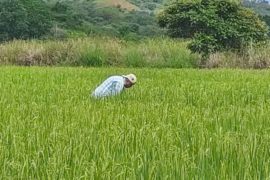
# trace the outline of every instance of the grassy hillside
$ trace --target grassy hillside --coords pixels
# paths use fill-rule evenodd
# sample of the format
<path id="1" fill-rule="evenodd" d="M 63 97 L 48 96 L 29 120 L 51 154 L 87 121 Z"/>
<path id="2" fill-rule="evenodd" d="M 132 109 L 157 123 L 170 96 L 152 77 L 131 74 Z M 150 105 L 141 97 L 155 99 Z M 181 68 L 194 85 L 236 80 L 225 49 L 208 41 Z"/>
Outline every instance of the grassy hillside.
<path id="1" fill-rule="evenodd" d="M 167 0 L 98 0 L 62 1 L 57 1 L 53 0 L 48 2 L 50 5 L 55 22 L 56 28 L 52 33 L 57 36 L 58 35 L 68 36 L 71 31 L 87 35 L 94 34 L 110 35 L 130 39 L 137 39 L 152 36 L 159 36 L 164 33 L 157 25 L 155 16 L 156 10 L 160 9 L 166 3 L 171 2 Z M 270 6 L 266 4 L 260 4 L 256 3 L 244 2 L 244 5 L 253 9 L 258 13 L 264 16 L 270 14 L 269 8 Z"/>
<path id="2" fill-rule="evenodd" d="M 55 38 L 60 37 L 60 38 L 70 36 L 71 32 L 77 34 L 80 36 L 92 34 L 97 34 L 114 36 L 129 39 L 139 39 L 145 37 L 159 36 L 163 33 L 156 23 L 155 13 L 155 9 L 159 7 L 162 2 L 133 1 L 121 0 L 95 0 L 85 1 L 87 0 L 75 1 L 49 1 L 47 2 L 50 7 L 54 21 L 54 27 L 51 33 Z"/>
<path id="3" fill-rule="evenodd" d="M 125 0 L 97 0 L 96 2 L 98 6 L 103 7 L 113 7 L 118 8 L 129 11 L 136 11 L 140 9 L 135 5 Z"/>

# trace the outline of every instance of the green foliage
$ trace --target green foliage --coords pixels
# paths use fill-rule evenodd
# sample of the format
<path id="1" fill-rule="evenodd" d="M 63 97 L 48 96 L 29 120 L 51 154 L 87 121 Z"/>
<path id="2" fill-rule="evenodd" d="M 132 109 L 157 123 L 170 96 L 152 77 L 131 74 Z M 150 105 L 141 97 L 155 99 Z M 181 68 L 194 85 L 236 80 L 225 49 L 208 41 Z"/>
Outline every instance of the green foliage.
<path id="1" fill-rule="evenodd" d="M 7 40 L 15 38 L 26 38 L 27 36 L 27 27 L 28 29 L 27 20 L 27 14 L 21 1 L 15 1 L 3 0 L 5 1 L 0 1 L 0 41 Z"/>
<path id="2" fill-rule="evenodd" d="M 29 38 L 30 37 L 38 38 L 47 33 L 51 27 L 52 23 L 51 22 L 50 12 L 48 7 L 43 1 L 37 0 L 22 0 L 23 3 L 27 13 L 27 20 L 28 28 L 27 30 L 29 34 Z"/>
<path id="3" fill-rule="evenodd" d="M 57 1 L 56 3 L 52 3 L 51 6 L 54 22 L 58 26 L 63 29 L 68 29 L 74 31 L 80 31 L 85 33 L 88 35 L 98 34 L 99 35 L 107 35 L 127 39 L 138 39 L 142 37 L 151 37 L 159 35 L 162 31 L 158 26 L 155 20 L 154 14 L 148 12 L 142 11 L 127 11 L 120 8 L 114 7 L 99 7 L 92 1 Z"/>
<path id="4" fill-rule="evenodd" d="M 202 33 L 200 34 L 196 34 L 193 41 L 188 45 L 188 48 L 193 52 L 197 52 L 203 55 L 203 60 L 207 60 L 206 59 L 208 56 L 210 54 L 218 51 L 221 50 L 221 46 L 218 44 L 217 39 L 210 35 L 211 36 Z"/>
<path id="5" fill-rule="evenodd" d="M 194 38 L 189 47 L 192 51 L 200 53 L 205 57 L 207 57 L 212 53 L 219 51 L 230 50 L 240 50 L 248 45 L 251 41 L 255 43 L 266 39 L 268 30 L 267 27 L 252 10 L 243 7 L 238 3 L 221 0 L 203 0 L 199 2 L 178 2 L 174 3 L 161 12 L 158 17 L 159 25 L 162 27 L 166 27 L 170 36 L 175 37 Z"/>
<path id="6" fill-rule="evenodd" d="M 99 67 L 105 65 L 105 62 L 107 59 L 106 53 L 103 52 L 101 48 L 93 47 L 95 48 L 88 49 L 81 52 L 79 60 L 79 64 L 78 65 L 86 66 Z"/>
<path id="7" fill-rule="evenodd" d="M 151 37 L 160 35 L 162 32 L 155 21 L 154 10 L 159 7 L 162 1 L 153 1 L 149 2 L 145 1 L 130 1 L 141 8 L 137 11 L 130 11 L 122 9 L 119 7 L 103 6 L 99 6 L 97 2 L 93 0 L 82 0 L 78 1 L 72 0 L 48 0 L 44 1 L 36 0 L 0 0 L 0 41 L 6 40 L 17 39 L 39 38 L 44 36 L 50 38 L 62 38 L 70 37 L 67 32 L 82 32 L 83 37 L 86 35 L 104 35 L 127 39 L 140 39 L 144 37 Z"/>
<path id="8" fill-rule="evenodd" d="M 267 24 L 268 27 L 270 27 L 270 15 L 266 15 L 262 17 L 261 17 L 263 21 Z M 270 37 L 270 32 L 268 32 L 268 36 Z"/>
<path id="9" fill-rule="evenodd" d="M 126 63 L 128 67 L 145 67 L 147 62 L 146 61 L 142 54 L 137 50 L 134 48 L 130 48 L 126 51 L 125 55 Z"/>
<path id="10" fill-rule="evenodd" d="M 2 0 L 0 3 L 0 41 L 10 40 L 15 38 L 17 39 L 38 38 L 49 32 L 51 25 L 50 15 L 49 10 L 47 6 L 43 1 L 35 0 Z"/>
<path id="11" fill-rule="evenodd" d="M 197 56 L 192 54 L 186 47 L 187 43 L 186 42 L 176 41 L 169 39 L 147 39 L 143 41 L 127 41 L 122 39 L 98 37 L 97 36 L 90 38 L 79 38 L 73 39 L 71 38 L 64 41 L 51 41 L 53 40 L 39 41 L 35 40 L 31 41 L 14 41 L 3 44 L 0 44 L 0 65 L 6 64 L 13 65 L 17 65 L 34 66 L 38 65 L 55 66 L 114 66 L 135 67 L 154 67 L 187 68 L 196 67 Z M 130 34 L 125 38 L 129 38 L 126 40 L 135 40 L 134 34 Z M 74 36 L 80 36 L 75 32 L 68 32 Z"/>

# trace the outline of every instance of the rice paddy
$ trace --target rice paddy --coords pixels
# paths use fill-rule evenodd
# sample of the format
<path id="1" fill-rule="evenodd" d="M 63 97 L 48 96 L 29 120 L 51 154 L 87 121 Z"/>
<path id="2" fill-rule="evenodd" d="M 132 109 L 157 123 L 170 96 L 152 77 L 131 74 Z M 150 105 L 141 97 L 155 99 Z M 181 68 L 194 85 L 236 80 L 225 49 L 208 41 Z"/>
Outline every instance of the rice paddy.
<path id="1" fill-rule="evenodd" d="M 0 179 L 7 179 L 270 179 L 270 72 L 266 70 L 259 71 L 253 70 L 207 70 L 185 69 L 109 68 L 90 68 L 0 67 Z M 138 82 L 133 88 L 126 90 L 121 95 L 103 100 L 92 99 L 89 95 L 95 87 L 110 75 L 134 73 L 138 76 Z"/>

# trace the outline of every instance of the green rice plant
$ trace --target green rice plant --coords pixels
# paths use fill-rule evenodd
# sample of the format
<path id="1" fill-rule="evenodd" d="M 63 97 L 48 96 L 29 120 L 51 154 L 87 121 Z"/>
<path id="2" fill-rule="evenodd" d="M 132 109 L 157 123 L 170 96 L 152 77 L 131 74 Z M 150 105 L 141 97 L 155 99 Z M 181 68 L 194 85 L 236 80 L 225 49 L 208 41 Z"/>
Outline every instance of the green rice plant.
<path id="1" fill-rule="evenodd" d="M 216 70 L 124 68 L 63 68 L 33 67 L 29 68 L 2 66 L 0 70 L 0 179 L 7 179 L 269 179 L 270 175 L 270 137 L 269 133 L 270 127 L 269 115 L 270 111 L 269 70 Z M 96 100 L 89 97 L 90 94 L 100 82 L 110 75 L 119 74 L 126 74 L 130 72 L 136 73 L 139 82 L 132 88 L 124 91 L 121 95 L 102 100 Z"/>

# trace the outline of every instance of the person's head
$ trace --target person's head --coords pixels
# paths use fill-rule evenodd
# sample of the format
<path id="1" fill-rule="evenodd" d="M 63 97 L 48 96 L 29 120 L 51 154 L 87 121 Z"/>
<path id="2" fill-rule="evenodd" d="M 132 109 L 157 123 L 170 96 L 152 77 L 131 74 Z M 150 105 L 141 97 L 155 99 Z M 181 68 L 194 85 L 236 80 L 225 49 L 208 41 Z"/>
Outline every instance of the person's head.
<path id="1" fill-rule="evenodd" d="M 130 88 L 131 87 L 136 83 L 137 79 L 135 75 L 133 74 L 127 74 L 129 75 L 125 75 L 123 76 L 125 80 L 124 83 L 124 87 L 126 88 Z"/>

